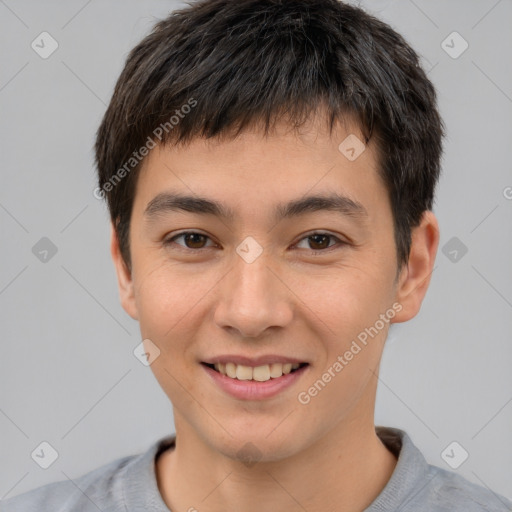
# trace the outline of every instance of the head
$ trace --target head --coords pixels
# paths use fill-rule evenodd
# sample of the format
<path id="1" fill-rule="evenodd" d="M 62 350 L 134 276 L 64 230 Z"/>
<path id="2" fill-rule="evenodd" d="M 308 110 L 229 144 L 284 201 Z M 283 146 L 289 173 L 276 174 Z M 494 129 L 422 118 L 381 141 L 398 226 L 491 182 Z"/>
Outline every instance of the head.
<path id="1" fill-rule="evenodd" d="M 440 165 L 443 125 L 437 110 L 435 91 L 409 44 L 388 26 L 358 8 L 333 0 L 205 0 L 170 15 L 130 52 L 97 135 L 96 150 L 99 183 L 94 195 L 106 198 L 112 225 L 112 255 L 116 266 L 123 308 L 140 323 L 142 335 L 161 351 L 150 367 L 174 405 L 175 418 L 212 448 L 233 457 L 248 439 L 268 458 L 290 455 L 313 444 L 336 427 L 357 418 L 372 419 L 378 366 L 389 326 L 416 316 L 427 289 L 440 235 L 432 209 Z M 225 354 L 249 358 L 249 363 L 262 355 L 281 356 L 305 364 L 293 385 L 275 396 L 262 400 L 237 399 L 215 385 L 206 366 Z M 267 435 L 291 410 L 297 410 L 272 436 Z M 316 391 L 307 392 L 316 381 Z"/>

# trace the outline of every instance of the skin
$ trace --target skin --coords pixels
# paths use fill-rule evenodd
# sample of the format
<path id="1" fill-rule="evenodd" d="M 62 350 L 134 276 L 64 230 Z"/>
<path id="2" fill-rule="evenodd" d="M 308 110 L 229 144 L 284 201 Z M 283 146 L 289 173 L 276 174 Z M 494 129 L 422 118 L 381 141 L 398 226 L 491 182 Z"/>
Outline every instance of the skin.
<path id="1" fill-rule="evenodd" d="M 373 502 L 390 478 L 397 461 L 375 434 L 374 411 L 379 366 L 389 323 L 306 405 L 299 403 L 297 394 L 308 389 L 350 346 L 353 340 L 396 303 L 402 307 L 390 322 L 404 322 L 417 315 L 431 279 L 439 238 L 438 222 L 431 211 L 425 212 L 421 224 L 414 229 L 409 260 L 398 276 L 391 210 L 387 192 L 377 173 L 376 154 L 371 142 L 357 159 L 351 162 L 337 148 L 350 132 L 363 139 L 355 125 L 339 124 L 331 135 L 317 117 L 296 133 L 280 122 L 267 138 L 256 128 L 245 130 L 237 139 L 195 139 L 185 146 L 156 147 L 146 158 L 137 183 L 130 228 L 131 274 L 122 260 L 115 231 L 111 229 L 111 251 L 118 278 L 121 303 L 126 312 L 140 323 L 142 338 L 151 340 L 161 351 L 150 367 L 173 406 L 177 443 L 157 460 L 156 471 L 161 496 L 173 512 L 195 509 L 201 512 L 242 511 L 361 511 Z M 307 370 L 291 387 L 266 400 L 238 400 L 225 393 L 212 382 L 200 362 L 220 354 L 241 354 L 251 357 L 270 353 L 295 357 L 309 363 Z M 340 192 L 363 204 L 369 215 L 360 221 L 334 211 L 312 212 L 277 222 L 271 216 L 274 205 L 316 193 Z M 148 224 L 143 211 L 156 194 L 165 191 L 181 192 L 217 200 L 235 211 L 234 220 L 186 212 L 167 212 Z M 264 250 L 250 265 L 236 253 L 236 247 L 248 236 L 252 236 Z M 260 458 L 253 466 L 244 464 L 238 452 L 249 441 L 257 448 Z M 186 230 L 197 231 L 208 237 L 190 240 L 181 236 L 165 247 L 163 241 Z M 316 231 L 332 234 L 326 241 L 307 239 Z"/>

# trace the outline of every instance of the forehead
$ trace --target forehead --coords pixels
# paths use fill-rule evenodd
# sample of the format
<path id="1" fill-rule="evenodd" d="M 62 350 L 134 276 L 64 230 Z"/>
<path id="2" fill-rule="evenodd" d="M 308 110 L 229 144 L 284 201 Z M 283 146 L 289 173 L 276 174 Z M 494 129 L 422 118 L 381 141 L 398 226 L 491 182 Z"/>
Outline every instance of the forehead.
<path id="1" fill-rule="evenodd" d="M 308 203 L 313 210 L 319 203 L 319 196 L 331 198 L 324 205 L 356 215 L 370 212 L 371 206 L 379 197 L 385 201 L 387 196 L 386 190 L 377 172 L 376 152 L 371 143 L 365 145 L 360 130 L 350 123 L 336 125 L 331 134 L 326 126 L 313 121 L 296 131 L 285 124 L 277 125 L 274 131 L 266 135 L 257 129 L 245 130 L 236 137 L 221 137 L 209 139 L 196 138 L 186 144 L 158 146 L 146 157 L 138 178 L 135 201 L 139 209 L 150 216 L 182 199 L 181 206 L 192 206 L 194 196 L 203 201 L 201 206 L 215 215 L 233 218 L 239 209 L 256 211 L 261 208 L 272 211 L 272 216 L 286 217 L 292 211 L 305 211 L 308 206 L 300 202 L 300 198 L 315 196 L 318 200 Z"/>

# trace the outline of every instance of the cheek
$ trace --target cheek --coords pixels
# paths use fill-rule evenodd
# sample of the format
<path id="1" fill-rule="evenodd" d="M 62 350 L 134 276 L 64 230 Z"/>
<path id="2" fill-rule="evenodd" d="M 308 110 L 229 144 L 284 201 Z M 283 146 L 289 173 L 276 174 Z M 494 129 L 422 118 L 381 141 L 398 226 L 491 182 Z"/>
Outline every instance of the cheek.
<path id="1" fill-rule="evenodd" d="M 180 353 L 183 357 L 184 351 L 191 345 L 189 341 L 200 323 L 196 315 L 200 314 L 202 301 L 215 284 L 215 279 L 199 271 L 192 273 L 181 267 L 164 262 L 142 270 L 134 277 L 136 298 L 142 337 L 151 339 L 161 350 L 163 355 Z"/>
<path id="2" fill-rule="evenodd" d="M 389 325 L 389 316 L 387 322 L 381 319 L 381 315 L 390 309 L 383 297 L 379 296 L 378 289 L 371 288 L 365 289 L 361 281 L 352 285 L 340 279 L 335 292 L 325 293 L 318 297 L 318 313 L 329 327 L 329 331 L 323 335 L 322 343 L 324 351 L 317 361 L 309 380 L 305 382 L 298 400 L 300 404 L 311 404 L 309 411 L 317 410 L 319 418 L 324 410 L 332 410 L 332 422 L 339 421 L 348 414 L 363 396 L 370 396 L 371 384 L 375 379 Z M 332 404 L 340 404 L 334 410 Z"/>
<path id="3" fill-rule="evenodd" d="M 388 283 L 383 281 L 378 272 L 374 272 L 351 269 L 350 272 L 339 272 L 336 278 L 329 281 L 328 289 L 323 289 L 321 293 L 308 288 L 308 296 L 315 301 L 308 303 L 327 327 L 323 332 L 324 357 L 318 360 L 318 365 L 314 372 L 313 381 L 320 380 L 330 382 L 326 385 L 331 391 L 322 391 L 323 398 L 319 402 L 327 401 L 333 399 L 349 403 L 361 393 L 378 366 L 390 321 L 393 317 L 389 312 L 394 313 L 389 302 Z"/>
<path id="4" fill-rule="evenodd" d="M 201 310 L 201 300 L 212 286 L 207 278 L 199 273 L 192 275 L 184 271 L 180 271 L 177 266 L 165 262 L 143 269 L 135 279 L 140 328 L 143 339 L 150 339 L 159 349 L 159 355 L 151 365 L 151 370 L 162 388 L 170 398 L 174 406 L 180 408 L 188 406 L 188 393 L 183 393 L 183 383 L 189 382 L 188 373 L 197 363 L 194 352 L 194 341 L 197 336 L 197 326 L 201 324 L 201 319 L 197 317 Z M 193 396 L 200 397 L 200 390 L 195 390 Z"/>
<path id="5" fill-rule="evenodd" d="M 310 275 L 303 280 L 300 289 L 300 297 L 304 302 L 329 328 L 328 332 L 332 337 L 347 340 L 347 335 L 356 336 L 360 330 L 373 324 L 389 306 L 390 294 L 390 280 L 385 272 L 376 265 L 367 264 L 361 262 L 356 265 L 340 268 L 331 269 L 323 274 Z"/>

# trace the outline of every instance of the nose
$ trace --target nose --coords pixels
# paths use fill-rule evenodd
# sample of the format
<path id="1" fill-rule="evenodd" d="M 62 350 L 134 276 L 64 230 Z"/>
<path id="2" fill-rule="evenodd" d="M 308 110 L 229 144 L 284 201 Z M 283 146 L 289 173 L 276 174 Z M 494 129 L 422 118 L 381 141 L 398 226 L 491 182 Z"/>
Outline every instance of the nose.
<path id="1" fill-rule="evenodd" d="M 252 263 L 248 263 L 238 256 L 234 260 L 234 267 L 221 282 L 220 293 L 220 299 L 217 304 L 214 318 L 217 325 L 223 329 L 237 332 L 241 337 L 254 338 L 262 336 L 268 328 L 284 327 L 290 323 L 293 317 L 293 306 L 292 302 L 293 294 L 287 287 L 279 273 L 268 265 L 268 260 L 264 253 Z"/>

